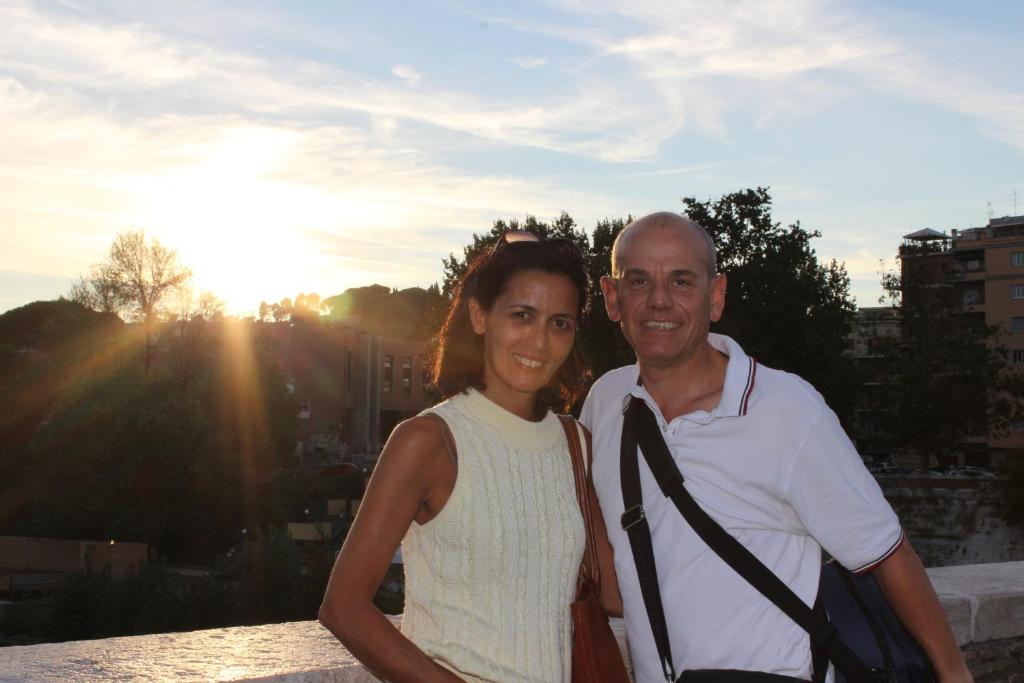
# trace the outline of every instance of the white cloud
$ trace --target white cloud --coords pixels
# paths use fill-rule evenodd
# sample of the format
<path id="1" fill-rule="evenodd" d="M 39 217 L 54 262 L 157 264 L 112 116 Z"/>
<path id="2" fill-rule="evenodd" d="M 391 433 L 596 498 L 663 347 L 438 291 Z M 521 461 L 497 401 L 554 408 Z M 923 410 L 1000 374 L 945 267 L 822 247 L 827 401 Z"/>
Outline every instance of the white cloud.
<path id="1" fill-rule="evenodd" d="M 562 188 L 545 180 L 467 172 L 436 163 L 427 152 L 409 146 L 394 118 L 383 115 L 352 125 L 264 117 L 257 113 L 161 114 L 123 118 L 115 108 L 81 106 L 82 96 L 58 88 L 51 92 L 10 78 L 0 81 L 0 222 L 5 228 L 0 243 L 0 270 L 31 270 L 36 273 L 72 277 L 100 259 L 117 231 L 144 228 L 173 248 L 196 273 L 196 287 L 215 291 L 237 310 L 247 310 L 263 299 L 279 299 L 301 289 L 333 293 L 371 280 L 394 286 L 425 285 L 440 278 L 440 258 L 461 248 L 472 231 L 485 231 L 497 216 L 521 216 L 525 211 L 550 219 L 566 208 L 583 220 L 615 211 L 604 198 Z"/>
<path id="2" fill-rule="evenodd" d="M 399 64 L 392 67 L 391 72 L 392 74 L 401 79 L 411 86 L 416 86 L 421 79 L 421 76 L 412 66 Z"/>
<path id="3" fill-rule="evenodd" d="M 115 231 L 149 224 L 191 221 L 197 241 L 203 231 L 223 231 L 223 241 L 273 238 L 275 224 L 286 234 L 324 246 L 324 252 L 306 272 L 350 269 L 360 256 L 402 285 L 436 270 L 436 254 L 458 249 L 469 231 L 484 229 L 495 218 L 530 211 L 547 218 L 566 208 L 578 219 L 623 213 L 613 199 L 568 189 L 558 179 L 506 175 L 439 163 L 430 150 L 450 141 L 461 148 L 530 146 L 608 162 L 653 162 L 683 132 L 733 144 L 747 132 L 815 118 L 848 98 L 884 94 L 971 116 L 992 135 L 1024 150 L 1024 97 L 1018 84 L 988 82 L 967 59 L 941 61 L 884 22 L 860 15 L 849 5 L 811 0 L 716 2 L 655 2 L 651 0 L 567 0 L 556 3 L 565 19 L 556 25 L 490 16 L 491 26 L 525 32 L 571 50 L 559 54 L 557 89 L 481 95 L 400 63 L 375 78 L 328 62 L 257 51 L 152 22 L 118 23 L 17 2 L 0 5 L 0 225 L 0 269 L 32 266 L 41 273 L 72 274 L 100 256 Z M 673 163 L 647 176 L 695 174 L 717 167 L 705 158 L 673 155 Z M 502 67 L 532 69 L 549 63 L 533 54 L 519 54 Z M 236 170 L 235 186 L 216 185 L 218 162 Z M 374 249 L 399 248 L 403 257 L 390 263 Z M 956 36 L 932 35 L 934 41 L 956 51 Z M 553 69 L 529 74 L 538 82 Z"/>
<path id="4" fill-rule="evenodd" d="M 726 162 L 723 161 L 689 166 L 685 166 L 666 168 L 660 168 L 655 170 L 633 173 L 628 175 L 639 177 L 653 177 L 683 175 L 697 174 L 725 166 Z"/>
<path id="5" fill-rule="evenodd" d="M 511 59 L 510 62 L 523 69 L 530 69 L 537 68 L 546 64 L 548 60 L 540 57 L 532 56 L 519 56 Z"/>

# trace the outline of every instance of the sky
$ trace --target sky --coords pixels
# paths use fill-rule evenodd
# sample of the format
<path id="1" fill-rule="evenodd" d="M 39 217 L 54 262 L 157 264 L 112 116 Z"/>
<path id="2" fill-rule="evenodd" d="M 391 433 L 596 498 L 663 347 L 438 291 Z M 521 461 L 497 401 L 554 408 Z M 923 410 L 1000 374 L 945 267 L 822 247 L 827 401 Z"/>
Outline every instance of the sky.
<path id="1" fill-rule="evenodd" d="M 501 219 L 571 215 L 588 232 L 598 220 L 682 208 L 681 197 L 713 198 L 746 187 L 769 186 L 775 219 L 822 232 L 815 245 L 819 258 L 844 261 L 858 306 L 878 305 L 880 267 L 891 268 L 902 235 L 924 227 L 946 230 L 984 225 L 989 217 L 1024 213 L 1024 46 L 1019 39 L 1024 3 L 948 0 L 911 2 L 567 0 L 476 3 L 455 1 L 291 2 L 27 2 L 0 2 L 0 311 L 62 294 L 104 256 L 117 233 L 141 229 L 174 250 L 192 272 L 195 289 L 212 291 L 237 315 L 303 291 L 329 296 L 360 285 L 425 286 L 442 279 L 441 260 Z"/>

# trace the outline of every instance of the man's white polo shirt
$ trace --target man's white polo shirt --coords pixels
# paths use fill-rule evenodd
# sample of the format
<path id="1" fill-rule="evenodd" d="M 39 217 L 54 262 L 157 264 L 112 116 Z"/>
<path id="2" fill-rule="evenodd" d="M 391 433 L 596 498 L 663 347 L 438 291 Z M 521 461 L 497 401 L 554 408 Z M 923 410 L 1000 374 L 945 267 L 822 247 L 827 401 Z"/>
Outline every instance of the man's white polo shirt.
<path id="1" fill-rule="evenodd" d="M 865 572 L 890 555 L 903 539 L 900 523 L 829 408 L 815 389 L 797 376 L 758 365 L 729 337 L 710 333 L 709 342 L 729 358 L 721 401 L 712 412 L 697 411 L 666 423 L 657 405 L 641 385 L 636 364 L 610 371 L 595 383 L 583 408 L 581 420 L 592 432 L 594 451 L 593 478 L 615 556 L 615 566 L 624 603 L 626 627 L 637 683 L 656 683 L 665 681 L 641 594 L 628 538 L 619 523 L 623 510 L 619 460 L 623 410 L 632 395 L 645 400 L 655 414 L 667 444 L 685 480 L 685 486 L 703 509 L 791 587 L 807 604 L 812 605 L 818 588 L 822 546 L 846 568 Z M 643 502 L 652 537 L 659 582 L 677 674 L 686 669 L 738 669 L 769 672 L 810 679 L 812 669 L 808 635 L 739 576 L 701 541 L 658 487 L 642 457 L 640 463 Z"/>

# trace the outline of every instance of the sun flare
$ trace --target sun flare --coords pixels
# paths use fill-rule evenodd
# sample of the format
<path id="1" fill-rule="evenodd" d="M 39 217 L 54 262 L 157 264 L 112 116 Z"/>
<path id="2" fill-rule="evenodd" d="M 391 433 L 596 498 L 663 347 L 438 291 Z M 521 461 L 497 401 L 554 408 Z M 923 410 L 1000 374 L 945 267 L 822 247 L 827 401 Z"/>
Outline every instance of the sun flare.
<path id="1" fill-rule="evenodd" d="M 230 313 L 252 312 L 261 300 L 275 300 L 302 291 L 317 255 L 305 232 L 316 218 L 312 212 L 324 203 L 318 190 L 284 180 L 288 153 L 299 141 L 302 135 L 276 129 L 246 128 L 230 132 L 209 148 L 189 150 L 197 155 L 193 163 L 180 165 L 147 183 L 144 225 L 165 244 L 177 250 L 181 262 L 192 269 L 195 289 L 211 291 L 224 301 Z"/>

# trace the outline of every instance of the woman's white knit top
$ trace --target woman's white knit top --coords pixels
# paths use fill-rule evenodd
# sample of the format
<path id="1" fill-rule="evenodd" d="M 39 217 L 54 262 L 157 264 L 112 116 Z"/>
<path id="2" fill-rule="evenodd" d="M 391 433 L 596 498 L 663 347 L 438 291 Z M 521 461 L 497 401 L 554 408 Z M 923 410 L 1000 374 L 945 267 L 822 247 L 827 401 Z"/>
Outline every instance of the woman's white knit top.
<path id="1" fill-rule="evenodd" d="M 432 658 L 469 681 L 552 683 L 571 680 L 571 623 L 569 610 L 585 543 L 584 528 L 575 493 L 572 468 L 565 435 L 557 416 L 549 412 L 541 422 L 526 421 L 498 406 L 472 388 L 430 409 L 447 421 L 457 448 L 457 479 L 449 499 L 437 516 L 424 525 L 412 524 L 401 544 L 406 576 L 403 633 Z"/>

